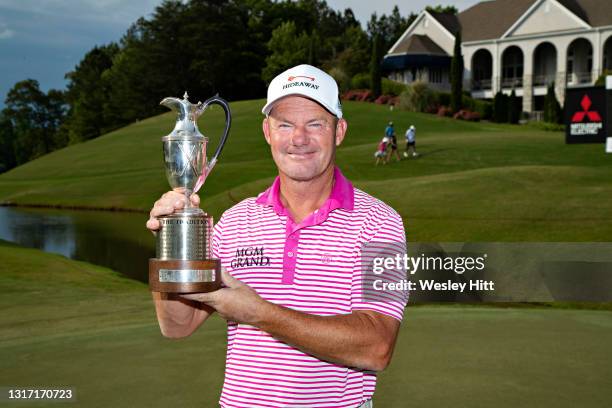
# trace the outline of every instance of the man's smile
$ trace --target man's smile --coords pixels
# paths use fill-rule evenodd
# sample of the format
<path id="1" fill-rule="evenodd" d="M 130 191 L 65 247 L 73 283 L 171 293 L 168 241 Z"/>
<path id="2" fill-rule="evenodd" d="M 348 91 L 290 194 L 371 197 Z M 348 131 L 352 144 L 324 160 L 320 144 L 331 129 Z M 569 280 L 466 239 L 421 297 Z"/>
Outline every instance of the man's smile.
<path id="1" fill-rule="evenodd" d="M 294 159 L 308 159 L 313 157 L 316 153 L 316 151 L 306 151 L 302 152 L 287 152 L 288 156 Z"/>

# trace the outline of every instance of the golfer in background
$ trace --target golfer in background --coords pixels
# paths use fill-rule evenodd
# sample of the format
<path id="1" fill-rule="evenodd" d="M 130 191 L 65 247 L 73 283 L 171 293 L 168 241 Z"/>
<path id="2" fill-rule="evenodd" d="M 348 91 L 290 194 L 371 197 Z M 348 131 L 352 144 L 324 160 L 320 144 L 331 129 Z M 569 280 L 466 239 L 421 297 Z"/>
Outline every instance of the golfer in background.
<path id="1" fill-rule="evenodd" d="M 221 260 L 223 288 L 214 292 L 184 295 L 153 293 L 158 320 L 163 335 L 173 338 L 189 337 L 214 311 L 227 320 L 228 332 L 225 378 L 220 400 L 221 407 L 371 407 L 376 385 L 377 372 L 385 369 L 391 360 L 408 293 L 389 290 L 377 299 L 364 297 L 363 246 L 391 248 L 394 254 L 405 255 L 405 235 L 401 217 L 385 203 L 354 187 L 335 164 L 336 149 L 344 139 L 348 125 L 342 114 L 337 85 L 331 76 L 311 65 L 299 65 L 280 74 L 269 85 L 262 126 L 264 136 L 278 170 L 278 176 L 269 188 L 257 197 L 245 199 L 225 212 L 213 229 L 212 256 Z M 153 231 L 159 228 L 157 217 L 183 207 L 183 194 L 168 191 L 153 207 L 147 227 Z M 405 279 L 405 270 L 393 269 L 384 272 Z M 193 375 L 194 387 L 205 390 L 208 384 L 198 383 L 198 377 Z M 195 194 L 192 199 L 197 206 L 200 200 Z"/>
<path id="2" fill-rule="evenodd" d="M 397 140 L 394 128 L 393 122 L 389 122 L 387 127 L 385 129 L 385 137 L 391 141 L 388 143 L 389 149 L 387 149 L 387 154 L 385 159 L 385 163 L 389 161 L 394 152 L 397 160 L 397 162 L 401 160 L 400 156 L 398 152 Z"/>
<path id="3" fill-rule="evenodd" d="M 417 158 L 418 154 L 416 151 L 416 139 L 415 141 L 416 133 L 416 128 L 412 125 L 411 125 L 405 134 L 406 144 L 406 149 L 404 153 L 404 157 L 409 157 L 409 153 L 410 149 L 412 152 L 412 156 Z"/>
<path id="4" fill-rule="evenodd" d="M 385 137 L 391 138 L 395 133 L 394 126 L 394 124 L 391 120 L 386 127 L 385 130 Z"/>

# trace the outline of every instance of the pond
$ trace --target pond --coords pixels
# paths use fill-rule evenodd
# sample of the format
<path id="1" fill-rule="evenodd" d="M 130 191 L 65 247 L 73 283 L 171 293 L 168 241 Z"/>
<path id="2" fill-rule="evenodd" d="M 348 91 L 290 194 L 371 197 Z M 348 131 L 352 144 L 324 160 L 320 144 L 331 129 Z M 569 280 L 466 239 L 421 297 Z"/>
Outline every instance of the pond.
<path id="1" fill-rule="evenodd" d="M 145 227 L 145 223 L 148 218 L 147 214 L 141 213 L 40 209 L 9 207 L 0 207 L 0 239 L 13 242 L 28 247 L 36 248 L 49 252 L 60 254 L 69 258 L 107 267 L 123 274 L 128 277 L 144 282 L 148 282 L 148 259 L 155 256 L 155 238 Z"/>

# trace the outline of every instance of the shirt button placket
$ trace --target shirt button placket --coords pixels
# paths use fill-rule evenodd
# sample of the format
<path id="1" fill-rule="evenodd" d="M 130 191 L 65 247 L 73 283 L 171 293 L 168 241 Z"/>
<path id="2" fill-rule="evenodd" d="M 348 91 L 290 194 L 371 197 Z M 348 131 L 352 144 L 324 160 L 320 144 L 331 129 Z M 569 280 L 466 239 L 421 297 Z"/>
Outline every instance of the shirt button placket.
<path id="1" fill-rule="evenodd" d="M 292 226 L 288 226 L 288 233 L 286 238 L 285 247 L 285 254 L 284 258 L 283 267 L 282 283 L 287 284 L 292 284 L 293 282 L 297 257 L 297 247 L 299 239 L 299 230 L 293 230 L 294 225 L 290 225 Z"/>

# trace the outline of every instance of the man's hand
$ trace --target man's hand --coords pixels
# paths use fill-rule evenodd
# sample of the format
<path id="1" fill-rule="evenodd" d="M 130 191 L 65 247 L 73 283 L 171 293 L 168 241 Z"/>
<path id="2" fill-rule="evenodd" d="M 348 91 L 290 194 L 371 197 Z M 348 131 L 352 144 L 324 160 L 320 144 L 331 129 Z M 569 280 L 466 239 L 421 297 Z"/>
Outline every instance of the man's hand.
<path id="1" fill-rule="evenodd" d="M 178 191 L 168 191 L 167 193 L 163 194 L 161 198 L 155 202 L 154 206 L 150 212 L 150 217 L 145 226 L 155 234 L 160 229 L 160 224 L 157 217 L 174 213 L 177 210 L 184 208 L 186 201 L 186 197 L 182 192 L 177 190 Z M 190 198 L 191 204 L 196 207 L 200 205 L 200 197 L 196 194 L 192 194 Z"/>
<path id="2" fill-rule="evenodd" d="M 396 319 L 376 312 L 365 310 L 356 310 L 349 314 L 322 316 L 302 312 L 271 303 L 260 297 L 252 288 L 233 277 L 223 269 L 222 280 L 226 287 L 213 292 L 179 295 L 183 298 L 201 302 L 215 309 L 224 319 L 254 326 L 278 339 L 320 359 L 348 366 L 377 371 L 383 370 L 390 362 L 400 324 Z"/>
<path id="3" fill-rule="evenodd" d="M 266 312 L 265 310 L 272 305 L 259 296 L 252 288 L 233 277 L 223 267 L 221 277 L 223 283 L 226 287 L 213 292 L 181 295 L 183 298 L 202 302 L 214 308 L 224 319 L 240 323 L 256 326 Z"/>

